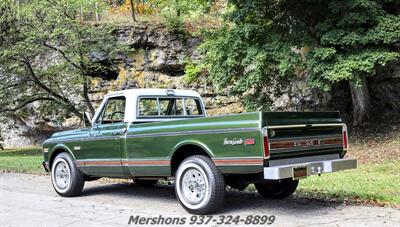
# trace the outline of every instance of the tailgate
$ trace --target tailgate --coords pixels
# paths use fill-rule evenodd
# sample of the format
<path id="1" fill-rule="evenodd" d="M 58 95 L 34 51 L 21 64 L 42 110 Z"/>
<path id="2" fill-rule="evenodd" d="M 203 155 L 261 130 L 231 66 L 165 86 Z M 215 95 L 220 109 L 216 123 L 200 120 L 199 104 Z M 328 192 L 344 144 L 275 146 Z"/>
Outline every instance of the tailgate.
<path id="1" fill-rule="evenodd" d="M 344 156 L 347 145 L 347 131 L 346 126 L 343 122 L 338 112 L 262 112 L 262 125 L 264 129 L 264 134 L 267 138 L 268 148 L 264 148 L 269 150 L 268 155 L 270 160 L 279 159 L 315 159 L 315 156 L 326 157 L 330 159 L 334 157 L 341 158 Z"/>

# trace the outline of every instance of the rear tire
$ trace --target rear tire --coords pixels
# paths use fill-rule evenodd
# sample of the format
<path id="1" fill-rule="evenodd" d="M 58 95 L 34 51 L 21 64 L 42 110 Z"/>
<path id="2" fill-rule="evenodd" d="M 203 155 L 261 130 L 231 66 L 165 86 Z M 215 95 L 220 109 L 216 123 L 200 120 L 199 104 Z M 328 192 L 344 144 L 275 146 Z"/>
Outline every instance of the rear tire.
<path id="1" fill-rule="evenodd" d="M 138 186 L 142 186 L 147 187 L 155 185 L 158 181 L 159 180 L 155 180 L 139 179 L 133 179 L 134 183 Z"/>
<path id="2" fill-rule="evenodd" d="M 194 155 L 196 156 L 191 156 L 182 161 L 177 170 L 175 176 L 175 188 L 176 196 L 181 205 L 190 213 L 200 215 L 208 214 L 217 210 L 222 206 L 224 200 L 225 186 L 224 178 L 211 159 L 208 157 L 200 155 Z"/>
<path id="3" fill-rule="evenodd" d="M 61 196 L 66 197 L 70 197 L 75 196 L 80 194 L 83 188 L 85 181 L 79 170 L 76 166 L 71 155 L 64 152 L 57 155 L 54 160 L 52 164 L 51 173 L 51 178 L 53 187 L 57 193 Z"/>
<path id="4" fill-rule="evenodd" d="M 261 183 L 256 183 L 254 184 L 259 194 L 266 198 L 275 199 L 281 199 L 286 198 L 293 194 L 295 191 L 298 185 L 299 180 L 294 180 L 290 178 L 286 179 L 278 180 L 268 180 Z"/>

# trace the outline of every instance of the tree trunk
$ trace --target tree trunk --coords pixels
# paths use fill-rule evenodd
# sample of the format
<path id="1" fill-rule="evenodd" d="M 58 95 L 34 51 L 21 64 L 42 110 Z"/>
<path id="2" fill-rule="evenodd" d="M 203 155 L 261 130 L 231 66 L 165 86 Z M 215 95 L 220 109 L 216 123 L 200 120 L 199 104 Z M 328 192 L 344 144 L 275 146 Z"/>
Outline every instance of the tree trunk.
<path id="1" fill-rule="evenodd" d="M 60 102 L 64 104 L 73 113 L 78 117 L 82 116 L 80 112 L 75 107 L 73 103 L 67 98 L 62 95 L 57 93 L 40 81 L 40 80 L 36 75 L 34 70 L 33 69 L 31 64 L 28 59 L 24 59 L 26 60 L 22 60 L 22 62 L 25 66 L 27 71 L 27 73 L 32 79 L 32 80 L 37 86 Z"/>
<path id="2" fill-rule="evenodd" d="M 99 3 L 95 2 L 95 16 L 96 22 L 99 22 L 100 20 L 99 9 L 98 4 Z"/>
<path id="3" fill-rule="evenodd" d="M 137 22 L 135 21 L 137 21 L 135 15 L 135 10 L 133 0 L 130 0 L 131 12 L 131 14 L 133 21 Z"/>
<path id="4" fill-rule="evenodd" d="M 87 75 L 84 79 L 83 88 L 83 97 L 88 108 L 90 112 L 91 116 L 94 116 L 95 112 L 95 110 L 90 100 L 89 96 L 88 81 L 89 83 Z"/>
<path id="5" fill-rule="evenodd" d="M 180 5 L 179 4 L 179 0 L 175 0 L 175 2 L 177 9 L 177 16 L 180 17 L 181 13 Z"/>
<path id="6" fill-rule="evenodd" d="M 353 114 L 353 122 L 354 126 L 358 126 L 364 124 L 369 117 L 370 116 L 371 106 L 370 98 L 368 90 L 367 81 L 366 76 L 362 76 L 361 79 L 361 84 L 362 85 L 358 86 L 353 82 L 349 81 L 349 84 L 352 98 Z"/>
<path id="7" fill-rule="evenodd" d="M 0 135 L 0 150 L 4 150 L 4 148 L 2 144 L 3 140 L 4 141 L 2 137 L 1 138 L 1 133 Z"/>
<path id="8" fill-rule="evenodd" d="M 17 5 L 16 9 L 17 7 L 16 18 L 19 19 L 20 4 L 20 0 L 16 0 L 16 7 Z"/>
<path id="9" fill-rule="evenodd" d="M 81 21 L 84 21 L 84 16 L 83 9 L 83 5 L 81 2 L 80 9 L 80 17 Z"/>

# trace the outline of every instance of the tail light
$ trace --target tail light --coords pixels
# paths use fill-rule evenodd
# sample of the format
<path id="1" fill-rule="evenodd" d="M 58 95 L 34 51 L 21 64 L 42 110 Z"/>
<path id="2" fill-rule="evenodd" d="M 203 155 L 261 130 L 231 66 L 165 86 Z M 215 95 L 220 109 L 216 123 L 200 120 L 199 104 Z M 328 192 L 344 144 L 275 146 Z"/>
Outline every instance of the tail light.
<path id="1" fill-rule="evenodd" d="M 264 156 L 265 158 L 269 158 L 269 147 L 268 134 L 268 130 L 266 129 L 264 129 L 263 132 L 264 149 Z"/>
<path id="2" fill-rule="evenodd" d="M 347 127 L 345 124 L 343 127 L 343 134 L 342 132 L 343 138 L 343 149 L 346 150 L 348 149 L 348 138 Z"/>

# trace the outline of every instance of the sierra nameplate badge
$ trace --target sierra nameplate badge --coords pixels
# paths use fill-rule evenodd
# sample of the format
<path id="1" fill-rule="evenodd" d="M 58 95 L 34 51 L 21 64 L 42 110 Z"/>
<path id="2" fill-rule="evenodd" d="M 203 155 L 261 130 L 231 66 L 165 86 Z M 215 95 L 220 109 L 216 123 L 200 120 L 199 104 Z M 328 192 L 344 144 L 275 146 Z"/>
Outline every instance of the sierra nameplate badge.
<path id="1" fill-rule="evenodd" d="M 223 144 L 224 145 L 239 145 L 243 144 L 244 140 L 243 142 L 243 139 L 240 138 L 240 139 L 235 138 L 231 139 L 225 138 Z"/>

